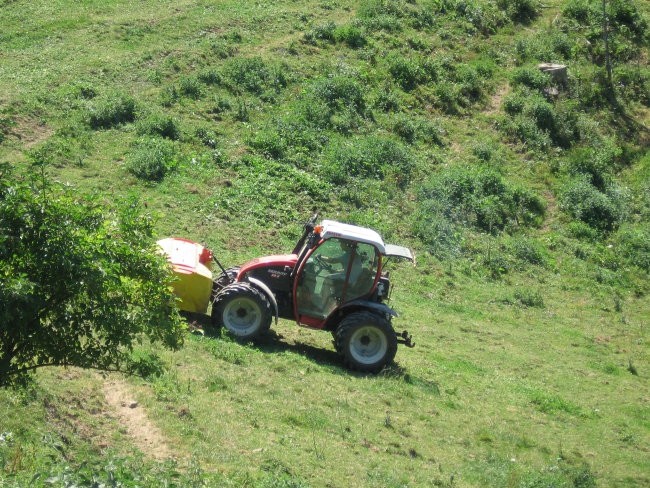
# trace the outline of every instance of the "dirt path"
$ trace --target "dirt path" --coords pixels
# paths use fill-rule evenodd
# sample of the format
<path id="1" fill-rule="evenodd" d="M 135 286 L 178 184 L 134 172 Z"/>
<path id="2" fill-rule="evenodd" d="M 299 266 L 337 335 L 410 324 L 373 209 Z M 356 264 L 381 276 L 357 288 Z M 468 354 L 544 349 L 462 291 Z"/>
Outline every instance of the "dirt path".
<path id="1" fill-rule="evenodd" d="M 127 384 L 120 379 L 112 378 L 105 381 L 103 387 L 106 402 L 115 410 L 119 423 L 126 429 L 129 436 L 133 439 L 134 443 L 145 455 L 158 460 L 169 459 L 173 454 L 167 443 L 163 434 L 149 419 L 143 407 L 136 402 Z"/>

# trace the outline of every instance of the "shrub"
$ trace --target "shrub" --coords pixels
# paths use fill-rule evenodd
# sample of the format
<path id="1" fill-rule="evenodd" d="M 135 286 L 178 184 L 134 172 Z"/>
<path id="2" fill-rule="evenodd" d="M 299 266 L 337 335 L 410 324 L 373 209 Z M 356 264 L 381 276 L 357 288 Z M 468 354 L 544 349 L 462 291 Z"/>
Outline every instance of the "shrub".
<path id="1" fill-rule="evenodd" d="M 326 23 L 315 26 L 310 30 L 304 34 L 303 38 L 306 43 L 315 45 L 318 41 L 331 42 L 335 42 L 335 31 L 337 27 L 335 23 L 330 21 Z"/>
<path id="2" fill-rule="evenodd" d="M 472 27 L 469 31 L 471 32 L 475 30 L 484 35 L 490 35 L 496 33 L 497 29 L 506 23 L 507 19 L 504 14 L 500 11 L 491 3 L 481 3 L 474 1 L 461 1 L 455 2 L 455 13 L 469 22 Z"/>
<path id="3" fill-rule="evenodd" d="M 137 127 L 137 133 L 140 135 L 158 136 L 173 140 L 179 140 L 181 133 L 177 122 L 173 117 L 160 114 L 152 114 L 138 122 Z"/>
<path id="4" fill-rule="evenodd" d="M 366 43 L 365 33 L 362 28 L 352 25 L 343 25 L 335 29 L 333 33 L 334 39 L 338 42 L 347 44 L 350 48 L 355 49 L 363 47 Z"/>
<path id="5" fill-rule="evenodd" d="M 525 289 L 515 290 L 514 296 L 514 300 L 519 304 L 523 306 L 528 307 L 544 308 L 545 304 L 544 303 L 543 297 L 539 291 Z"/>
<path id="6" fill-rule="evenodd" d="M 497 0 L 497 4 L 500 9 L 504 11 L 509 18 L 514 21 L 526 24 L 534 20 L 539 14 L 540 4 L 535 0 Z"/>
<path id="7" fill-rule="evenodd" d="M 507 95 L 504 99 L 503 102 L 504 111 L 509 115 L 514 116 L 522 112 L 526 104 L 526 97 L 521 91 L 517 91 Z"/>
<path id="8" fill-rule="evenodd" d="M 179 93 L 183 96 L 196 100 L 200 99 L 202 95 L 203 90 L 201 84 L 196 77 L 182 77 L 179 82 Z"/>
<path id="9" fill-rule="evenodd" d="M 426 80 L 426 75 L 420 64 L 416 59 L 404 57 L 403 55 L 395 55 L 390 58 L 388 62 L 389 63 L 388 70 L 393 78 L 404 90 L 409 91 L 414 89 L 419 84 Z"/>
<path id="10" fill-rule="evenodd" d="M 138 178 L 149 181 L 160 181 L 171 171 L 176 168 L 175 153 L 175 147 L 172 142 L 164 139 L 156 138 L 144 138 L 137 142 L 132 153 L 127 157 L 126 167 L 128 171 Z"/>
<path id="11" fill-rule="evenodd" d="M 616 237 L 617 246 L 620 251 L 621 255 L 625 258 L 627 262 L 644 270 L 650 273 L 650 230 L 643 228 L 628 228 L 620 232 Z"/>
<path id="12" fill-rule="evenodd" d="M 248 141 L 249 145 L 265 156 L 275 159 L 280 159 L 284 156 L 286 147 L 285 142 L 278 132 L 268 128 L 266 129 L 257 131 L 253 137 Z"/>
<path id="13" fill-rule="evenodd" d="M 399 93 L 388 84 L 385 84 L 379 89 L 374 101 L 373 106 L 384 112 L 397 112 L 400 108 L 401 102 Z"/>
<path id="14" fill-rule="evenodd" d="M 444 130 L 440 128 L 437 124 L 425 119 L 409 117 L 403 114 L 396 117 L 391 124 L 391 131 L 408 144 L 414 144 L 418 139 L 425 143 L 443 147 L 444 143 L 442 137 Z"/>
<path id="15" fill-rule="evenodd" d="M 399 185 L 404 186 L 409 180 L 414 164 L 414 160 L 407 148 L 397 141 L 389 138 L 376 136 L 366 136 L 344 141 L 340 140 L 330 145 L 326 151 L 323 158 L 325 172 L 329 180 L 335 184 L 345 184 L 352 178 L 376 178 L 383 179 L 389 174 L 393 175 Z"/>
<path id="16" fill-rule="evenodd" d="M 210 113 L 218 116 L 232 109 L 232 105 L 229 99 L 218 96 L 215 99 L 211 109 L 210 108 Z"/>
<path id="17" fill-rule="evenodd" d="M 345 133 L 360 126 L 363 118 L 367 116 L 365 100 L 361 86 L 355 79 L 341 75 L 315 79 L 306 89 L 300 101 L 296 106 L 297 116 L 305 120 L 308 124 L 321 129 L 331 128 Z"/>
<path id="18" fill-rule="evenodd" d="M 200 72 L 198 76 L 198 80 L 207 85 L 218 85 L 223 81 L 220 74 L 217 70 L 209 68 L 211 69 L 206 69 Z"/>
<path id="19" fill-rule="evenodd" d="M 480 166 L 467 169 L 461 168 L 450 168 L 432 176 L 419 190 L 419 200 L 421 205 L 437 208 L 439 213 L 454 222 L 487 231 L 503 230 L 507 226 L 530 225 L 538 225 L 543 217 L 545 211 L 543 201 L 531 192 L 524 189 L 508 185 L 497 172 L 492 169 Z"/>
<path id="20" fill-rule="evenodd" d="M 548 148 L 552 145 L 565 148 L 569 147 L 581 137 L 578 125 L 578 118 L 573 104 L 562 104 L 554 105 L 545 100 L 542 96 L 536 93 L 532 94 L 523 90 L 519 90 L 504 99 L 504 111 L 513 118 L 503 123 L 502 128 L 505 132 L 529 146 L 538 149 Z"/>
<path id="21" fill-rule="evenodd" d="M 339 75 L 337 76 L 317 79 L 311 86 L 309 90 L 309 95 L 323 102 L 331 109 L 338 109 L 350 107 L 359 114 L 363 113 L 365 109 L 365 101 L 361 85 L 355 80 L 345 76 Z"/>
<path id="22" fill-rule="evenodd" d="M 51 165 L 55 167 L 63 167 L 69 165 L 83 166 L 83 156 L 89 143 L 89 138 L 84 134 L 80 134 L 73 137 L 66 137 L 61 134 L 58 134 L 50 138 L 40 145 L 28 150 L 27 154 L 30 161 L 36 165 Z"/>
<path id="23" fill-rule="evenodd" d="M 202 144 L 213 149 L 216 149 L 218 137 L 215 131 L 201 127 L 196 129 L 195 133 L 196 137 L 200 140 Z"/>
<path id="24" fill-rule="evenodd" d="M 237 93 L 246 92 L 260 95 L 266 90 L 278 90 L 285 87 L 288 82 L 286 73 L 287 67 L 283 65 L 275 66 L 270 66 L 266 64 L 262 58 L 257 56 L 249 58 L 235 58 L 227 62 L 222 72 L 223 77 L 226 79 L 231 90 Z"/>
<path id="25" fill-rule="evenodd" d="M 514 70 L 511 75 L 511 81 L 514 86 L 522 85 L 535 90 L 541 90 L 549 85 L 550 81 L 550 77 L 548 74 L 544 73 L 535 67 L 522 67 Z"/>
<path id="26" fill-rule="evenodd" d="M 135 100 L 131 97 L 127 95 L 118 93 L 106 96 L 96 100 L 90 107 L 87 119 L 89 126 L 93 129 L 107 129 L 127 123 L 133 122 L 136 118 L 136 107 Z"/>
<path id="27" fill-rule="evenodd" d="M 585 240 L 593 242 L 597 240 L 601 236 L 598 230 L 581 221 L 575 221 L 567 224 L 565 228 L 568 236 L 581 240 Z"/>
<path id="28" fill-rule="evenodd" d="M 96 201 L 56 189 L 46 182 L 38 189 L 5 173 L 0 183 L 0 227 L 4 236 L 0 252 L 0 387 L 24 381 L 30 371 L 39 367 L 57 365 L 104 369 L 128 369 L 132 347 L 144 338 L 175 349 L 181 345 L 183 331 L 172 294 L 170 268 L 153 247 L 153 227 L 134 200 L 120 205 L 117 212 L 109 213 Z"/>
<path id="29" fill-rule="evenodd" d="M 217 58 L 222 59 L 226 59 L 233 56 L 237 53 L 237 47 L 233 45 L 222 39 L 217 40 L 213 40 L 210 44 L 210 50 Z"/>
<path id="30" fill-rule="evenodd" d="M 420 239 L 426 246 L 427 251 L 439 259 L 443 260 L 457 257 L 461 254 L 463 239 L 463 234 L 460 228 L 442 214 L 436 205 L 429 201 L 421 204 L 413 219 L 413 229 L 414 235 Z"/>
<path id="31" fill-rule="evenodd" d="M 433 10 L 431 5 L 424 4 L 420 5 L 416 2 L 408 0 L 364 0 L 359 7 L 357 14 L 363 23 L 370 29 L 376 30 L 397 31 L 402 30 L 406 24 L 416 29 L 426 29 L 432 26 L 434 22 Z"/>
<path id="32" fill-rule="evenodd" d="M 507 247 L 509 251 L 519 262 L 545 267 L 548 265 L 549 258 L 546 249 L 538 242 L 532 239 L 520 237 L 512 239 Z"/>
<path id="33" fill-rule="evenodd" d="M 650 69 L 647 68 L 643 69 L 638 67 L 620 66 L 613 69 L 613 79 L 614 85 L 618 92 L 624 99 L 632 101 L 637 101 L 643 104 L 647 107 L 650 107 Z"/>
<path id="34" fill-rule="evenodd" d="M 571 153 L 568 162 L 568 166 L 569 172 L 573 175 L 581 175 L 587 178 L 590 183 L 600 191 L 605 191 L 612 181 L 612 174 L 618 158 L 621 154 L 621 150 L 615 146 L 594 148 L 588 147 L 578 148 Z"/>
<path id="35" fill-rule="evenodd" d="M 560 196 L 562 208 L 573 217 L 598 230 L 608 232 L 616 228 L 624 219 L 623 199 L 616 192 L 611 190 L 607 193 L 601 192 L 587 180 L 583 178 L 576 178 L 566 186 Z"/>

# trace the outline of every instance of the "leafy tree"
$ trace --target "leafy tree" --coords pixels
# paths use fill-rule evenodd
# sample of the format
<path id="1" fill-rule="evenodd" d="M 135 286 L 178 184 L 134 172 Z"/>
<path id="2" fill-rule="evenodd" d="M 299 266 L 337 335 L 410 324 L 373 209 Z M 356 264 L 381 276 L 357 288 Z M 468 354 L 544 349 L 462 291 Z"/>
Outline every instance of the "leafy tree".
<path id="1" fill-rule="evenodd" d="M 169 283 L 172 274 L 152 244 L 151 221 L 141 215 L 136 201 L 129 201 L 117 211 L 106 215 L 96 201 L 58 190 L 44 180 L 39 185 L 10 174 L 6 167 L 0 169 L 0 387 L 26 380 L 30 371 L 43 366 L 65 365 L 102 369 L 127 369 L 131 366 L 130 351 L 135 343 L 145 336 L 170 348 L 178 348 L 182 341 L 182 328 Z"/>

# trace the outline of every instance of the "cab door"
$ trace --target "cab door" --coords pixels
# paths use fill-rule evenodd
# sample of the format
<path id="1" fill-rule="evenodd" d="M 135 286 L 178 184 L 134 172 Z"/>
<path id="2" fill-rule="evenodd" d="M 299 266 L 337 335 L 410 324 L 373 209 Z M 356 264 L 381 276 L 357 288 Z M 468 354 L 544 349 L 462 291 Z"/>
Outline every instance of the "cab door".
<path id="1" fill-rule="evenodd" d="M 379 254 L 375 247 L 369 244 L 336 238 L 332 238 L 322 242 L 308 257 L 298 273 L 295 288 L 295 314 L 299 323 L 318 328 L 323 327 L 328 316 L 341 305 L 352 300 L 368 295 L 373 291 L 378 274 Z"/>

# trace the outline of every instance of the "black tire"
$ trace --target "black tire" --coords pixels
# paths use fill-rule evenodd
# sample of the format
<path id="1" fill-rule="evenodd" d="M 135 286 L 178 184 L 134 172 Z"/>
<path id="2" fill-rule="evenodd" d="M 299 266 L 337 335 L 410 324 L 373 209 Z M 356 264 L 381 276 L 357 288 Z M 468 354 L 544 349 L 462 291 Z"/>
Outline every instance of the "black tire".
<path id="1" fill-rule="evenodd" d="M 272 320 L 272 309 L 270 301 L 263 292 L 248 283 L 234 283 L 222 289 L 215 299 L 212 311 L 212 322 L 217 326 L 223 326 L 236 338 L 244 340 L 254 339 L 261 336 L 269 330 Z"/>
<path id="2" fill-rule="evenodd" d="M 343 319 L 336 330 L 336 350 L 342 356 L 344 364 L 351 369 L 363 372 L 376 373 L 392 362 L 397 352 L 397 337 L 389 320 L 375 313 L 368 311 L 361 311 L 352 313 Z"/>

